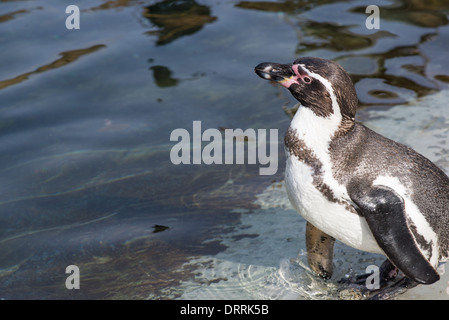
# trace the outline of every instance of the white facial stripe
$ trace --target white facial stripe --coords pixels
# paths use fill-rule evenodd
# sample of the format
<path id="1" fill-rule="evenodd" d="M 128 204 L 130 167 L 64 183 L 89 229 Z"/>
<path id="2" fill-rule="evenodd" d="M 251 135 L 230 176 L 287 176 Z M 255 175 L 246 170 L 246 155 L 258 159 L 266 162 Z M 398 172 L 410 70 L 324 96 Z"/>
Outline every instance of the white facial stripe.
<path id="1" fill-rule="evenodd" d="M 300 121 L 301 123 L 296 124 L 294 118 L 292 122 L 292 126 L 299 125 L 294 127 L 298 132 L 303 134 L 302 138 L 309 147 L 313 150 L 317 150 L 319 149 L 326 152 L 327 156 L 321 160 L 327 160 L 331 163 L 328 159 L 328 149 L 330 141 L 341 124 L 342 118 L 336 97 L 331 83 L 320 75 L 309 70 L 303 64 L 299 64 L 308 74 L 310 76 L 321 82 L 327 90 L 331 98 L 333 113 L 329 116 L 325 118 L 322 117 L 309 115 L 305 121 Z M 307 136 L 309 136 L 315 141 L 308 143 Z"/>
<path id="2" fill-rule="evenodd" d="M 340 107 L 339 106 L 332 86 L 330 82 L 326 79 L 320 75 L 311 71 L 306 68 L 304 64 L 300 64 L 300 65 L 309 75 L 310 76 L 320 81 L 326 88 L 331 98 L 333 110 L 333 113 L 336 114 L 341 117 Z M 297 73 L 297 69 L 296 67 L 296 71 Z"/>
<path id="3" fill-rule="evenodd" d="M 296 130 L 298 138 L 304 141 L 308 148 L 311 149 L 322 164 L 322 178 L 324 183 L 330 187 L 335 197 L 349 201 L 350 199 L 345 186 L 336 181 L 332 174 L 331 170 L 332 166 L 329 151 L 329 145 L 331 140 L 341 123 L 342 118 L 338 104 L 331 83 L 319 75 L 308 70 L 304 65 L 300 65 L 309 75 L 322 83 L 326 88 L 332 100 L 333 108 L 333 112 L 330 116 L 326 117 L 317 116 L 311 109 L 301 106 L 298 109 L 291 123 L 291 127 Z"/>
<path id="4" fill-rule="evenodd" d="M 430 225 L 411 198 L 405 186 L 396 177 L 384 176 L 379 176 L 373 183 L 373 185 L 378 185 L 390 187 L 404 199 L 406 214 L 415 225 L 418 233 L 424 237 L 427 242 L 432 242 L 432 250 L 430 263 L 435 267 L 438 265 L 439 253 L 438 237 Z M 427 258 L 430 254 L 425 248 L 423 248 L 415 241 L 416 245 Z"/>

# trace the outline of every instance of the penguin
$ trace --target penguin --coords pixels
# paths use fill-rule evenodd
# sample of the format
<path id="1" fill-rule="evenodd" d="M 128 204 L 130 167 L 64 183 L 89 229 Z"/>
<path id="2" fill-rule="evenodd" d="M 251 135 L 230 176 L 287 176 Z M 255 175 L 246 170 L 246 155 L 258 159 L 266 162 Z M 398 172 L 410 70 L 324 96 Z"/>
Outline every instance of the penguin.
<path id="1" fill-rule="evenodd" d="M 380 268 L 380 275 L 383 287 L 371 295 L 371 299 L 389 299 L 419 284 L 431 284 L 440 279 L 437 269 L 440 262 L 447 260 L 449 249 L 449 179 L 445 173 L 429 160 L 409 147 L 389 139 L 355 121 L 358 98 L 350 76 L 337 62 L 315 57 L 301 57 L 290 64 L 262 63 L 255 67 L 256 74 L 262 78 L 276 82 L 288 89 L 300 104 L 285 135 L 284 143 L 286 155 L 285 184 L 291 205 L 306 219 L 306 243 L 308 264 L 318 276 L 328 279 L 332 276 L 333 247 L 336 239 L 356 249 L 384 255 L 387 259 Z M 402 279 L 389 286 L 384 285 L 395 278 L 400 270 L 403 274 Z"/>

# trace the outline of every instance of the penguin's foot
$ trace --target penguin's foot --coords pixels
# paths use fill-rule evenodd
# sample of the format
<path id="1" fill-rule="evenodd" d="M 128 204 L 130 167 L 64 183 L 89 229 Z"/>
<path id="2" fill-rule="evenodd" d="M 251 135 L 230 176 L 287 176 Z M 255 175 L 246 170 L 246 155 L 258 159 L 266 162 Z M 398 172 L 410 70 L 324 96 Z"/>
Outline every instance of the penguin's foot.
<path id="1" fill-rule="evenodd" d="M 388 283 L 379 289 L 375 290 L 369 289 L 366 286 L 354 284 L 351 284 L 342 289 L 339 290 L 339 295 L 340 299 L 349 300 L 387 300 L 395 298 L 403 293 L 419 284 L 415 281 L 407 277 L 403 277 L 396 281 Z"/>
<path id="2" fill-rule="evenodd" d="M 379 269 L 379 286 L 382 287 L 386 285 L 390 281 L 394 279 L 397 275 L 399 271 L 387 258 L 382 264 Z M 367 282 L 372 275 L 371 273 L 366 273 L 368 274 L 363 274 L 353 278 L 346 279 L 344 278 L 340 280 L 340 283 L 346 283 L 351 285 L 362 286 L 367 286 Z"/>
<path id="3" fill-rule="evenodd" d="M 353 278 L 345 279 L 341 279 L 339 283 L 344 283 L 345 287 L 340 290 L 340 298 L 345 299 L 372 299 L 376 300 L 381 299 L 387 299 L 400 294 L 406 291 L 410 284 L 404 280 L 405 278 L 395 281 L 399 271 L 388 259 L 379 267 L 379 275 L 376 281 L 378 281 L 377 286 L 372 288 L 374 284 L 372 282 L 373 278 L 373 274 L 363 274 Z"/>
<path id="4" fill-rule="evenodd" d="M 404 277 L 392 285 L 386 287 L 376 292 L 373 292 L 373 295 L 369 296 L 367 300 L 385 300 L 394 298 L 412 288 L 418 285 L 418 283 L 410 278 Z"/>
<path id="5" fill-rule="evenodd" d="M 379 285 L 380 287 L 384 287 L 386 285 L 391 281 L 395 279 L 399 272 L 399 269 L 397 268 L 387 259 L 382 264 L 379 269 Z M 355 283 L 359 284 L 360 285 L 366 285 L 368 278 L 373 275 L 370 273 L 368 274 L 364 274 L 356 277 Z"/>

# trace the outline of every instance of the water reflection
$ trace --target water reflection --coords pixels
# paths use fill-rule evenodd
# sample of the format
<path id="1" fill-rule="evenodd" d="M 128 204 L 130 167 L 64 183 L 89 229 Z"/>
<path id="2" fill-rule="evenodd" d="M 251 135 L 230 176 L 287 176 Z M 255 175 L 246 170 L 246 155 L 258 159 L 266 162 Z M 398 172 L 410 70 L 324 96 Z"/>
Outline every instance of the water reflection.
<path id="1" fill-rule="evenodd" d="M 154 65 L 149 68 L 153 74 L 154 83 L 160 88 L 164 88 L 177 86 L 181 81 L 189 81 L 196 80 L 207 75 L 203 72 L 195 72 L 187 77 L 180 79 L 173 76 L 173 71 L 169 67 L 161 65 Z M 153 65 L 153 59 L 149 59 L 149 63 Z"/>
<path id="2" fill-rule="evenodd" d="M 168 68 L 169 67 L 156 65 L 149 68 L 153 71 L 153 77 L 157 86 L 162 88 L 175 86 L 178 84 L 179 80 L 175 78 L 172 77 L 172 71 Z"/>
<path id="3" fill-rule="evenodd" d="M 393 20 L 397 20 L 406 23 L 415 24 L 424 27 L 436 27 L 446 25 L 449 21 L 446 13 L 441 11 L 449 10 L 449 5 L 446 0 L 437 0 L 433 1 L 423 0 L 401 0 L 397 1 L 378 4 L 380 7 L 380 14 L 382 19 Z M 290 14 L 297 14 L 321 6 L 338 2 L 345 2 L 343 1 L 319 0 L 317 1 L 307 2 L 300 0 L 287 0 L 278 2 L 268 1 L 241 1 L 234 6 L 245 9 L 256 10 L 271 12 L 282 12 Z M 367 5 L 357 5 L 348 9 L 349 12 L 365 13 Z"/>
<path id="4" fill-rule="evenodd" d="M 146 34 L 158 36 L 157 45 L 166 45 L 179 38 L 187 35 L 191 35 L 202 29 L 205 24 L 214 22 L 217 18 L 211 15 L 211 11 L 208 6 L 199 4 L 194 0 L 169 0 L 167 1 L 161 1 L 146 7 L 143 16 L 151 21 L 155 26 L 159 27 L 159 30 L 146 32 L 148 33 Z"/>
<path id="5" fill-rule="evenodd" d="M 234 5 L 239 8 L 264 11 L 269 12 L 282 12 L 292 14 L 298 14 L 304 11 L 309 10 L 317 6 L 331 3 L 336 1 L 328 0 L 319 0 L 310 2 L 301 0 L 287 0 L 278 2 L 270 1 L 242 1 Z"/>
<path id="6" fill-rule="evenodd" d="M 444 75 L 437 75 L 433 78 L 425 74 L 429 59 L 421 49 L 422 45 L 432 41 L 438 36 L 438 27 L 448 25 L 447 14 L 441 10 L 448 10 L 448 4 L 444 1 L 405 0 L 380 6 L 381 29 L 368 32 L 364 27 L 366 5 L 350 4 L 349 5 L 331 1 L 315 1 L 311 3 L 288 1 L 278 2 L 241 1 L 235 6 L 240 8 L 270 12 L 282 12 L 288 14 L 285 19 L 298 33 L 298 44 L 295 51 L 298 56 L 311 55 L 320 56 L 333 59 L 341 63 L 347 70 L 356 84 L 364 79 L 371 78 L 370 86 L 374 85 L 376 89 L 366 89 L 368 82 L 357 84 L 361 106 L 378 105 L 394 105 L 407 102 L 414 94 L 419 97 L 435 92 L 441 87 L 439 80 L 444 82 Z M 328 11 L 338 12 L 340 14 L 328 15 Z M 367 66 L 371 66 L 367 71 L 361 71 Z M 406 24 L 413 26 L 413 32 Z M 401 94 L 394 93 L 399 88 Z M 413 68 L 409 62 L 413 60 Z"/>
<path id="7" fill-rule="evenodd" d="M 28 79 L 32 75 L 38 73 L 45 72 L 54 69 L 62 67 L 77 60 L 81 56 L 92 53 L 100 49 L 105 47 L 105 45 L 95 45 L 88 48 L 68 51 L 60 53 L 62 57 L 48 64 L 38 67 L 36 70 L 19 75 L 14 78 L 0 81 L 0 90 L 6 87 L 17 84 L 23 81 Z"/>
<path id="8" fill-rule="evenodd" d="M 447 25 L 449 21 L 446 14 L 441 11 L 449 10 L 449 6 L 446 0 L 427 1 L 425 0 L 405 0 L 401 1 L 398 1 L 387 6 L 382 6 L 380 12 L 382 19 L 394 21 L 398 21 L 409 24 L 416 25 L 422 27 L 435 28 L 440 26 Z M 359 6 L 349 10 L 352 12 L 364 13 L 367 6 Z"/>
<path id="9" fill-rule="evenodd" d="M 7 13 L 7 14 L 0 15 L 0 23 L 8 21 L 14 19 L 16 15 L 24 14 L 25 13 L 29 13 L 29 11 L 27 10 L 18 10 L 16 11 Z"/>
<path id="10" fill-rule="evenodd" d="M 273 182 L 282 179 L 284 158 L 280 152 L 278 175 L 260 178 L 257 166 L 236 165 L 220 166 L 176 166 L 169 163 L 170 133 L 174 128 L 189 128 L 194 120 L 202 120 L 207 128 L 279 128 L 281 137 L 289 121 L 282 111 L 282 103 L 288 104 L 287 94 L 275 87 L 268 88 L 254 77 L 252 67 L 268 56 L 288 62 L 296 56 L 314 55 L 337 60 L 351 73 L 363 106 L 387 106 L 405 102 L 447 86 L 449 75 L 446 56 L 449 33 L 445 1 L 398 1 L 381 5 L 382 29 L 368 32 L 364 27 L 364 1 L 207 1 L 164 1 L 100 0 L 81 4 L 83 24 L 78 33 L 64 33 L 64 9 L 58 0 L 2 2 L 6 13 L 0 19 L 7 40 L 0 55 L 7 76 L 0 83 L 3 102 L 0 108 L 0 175 L 0 298 L 178 298 L 183 292 L 179 285 L 197 275 L 197 266 L 186 263 L 194 256 L 212 256 L 247 239 L 252 252 L 256 242 L 266 251 L 249 259 L 247 252 L 237 250 L 228 260 L 249 265 L 260 264 L 276 236 L 282 246 L 285 242 L 275 219 L 265 223 L 274 229 L 260 234 L 247 232 L 261 217 L 254 214 L 251 222 L 225 243 L 219 240 L 259 206 L 254 197 Z M 76 263 L 82 272 L 81 292 L 69 291 L 63 287 L 65 266 Z M 299 250 L 297 218 L 295 213 L 291 218 L 291 253 Z M 266 262 L 276 269 L 279 256 Z M 32 54 L 20 61 L 25 46 Z M 60 59 L 49 58 L 62 51 Z M 233 276 L 223 273 L 219 279 Z"/>

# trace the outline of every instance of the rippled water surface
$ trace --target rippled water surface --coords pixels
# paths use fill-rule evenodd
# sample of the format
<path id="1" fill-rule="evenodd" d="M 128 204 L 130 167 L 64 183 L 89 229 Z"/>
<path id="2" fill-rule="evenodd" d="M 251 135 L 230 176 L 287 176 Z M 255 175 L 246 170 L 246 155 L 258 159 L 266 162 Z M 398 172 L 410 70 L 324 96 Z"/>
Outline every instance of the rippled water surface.
<path id="1" fill-rule="evenodd" d="M 282 136 L 288 126 L 295 102 L 285 90 L 261 80 L 254 74 L 253 67 L 263 61 L 290 62 L 301 56 L 316 56 L 336 60 L 344 66 L 354 81 L 360 101 L 359 120 L 395 138 L 418 148 L 449 173 L 446 145 L 448 117 L 444 107 L 426 118 L 434 103 L 445 106 L 449 80 L 449 26 L 447 1 L 403 0 L 369 2 L 380 6 L 380 30 L 370 30 L 365 27 L 367 1 L 218 1 L 183 0 L 149 1 L 116 0 L 76 1 L 80 9 L 80 30 L 67 30 L 65 9 L 72 2 L 58 0 L 14 1 L 2 0 L 0 4 L 0 169 L 0 298 L 9 299 L 191 299 L 246 298 L 281 299 L 338 298 L 335 281 L 324 283 L 311 276 L 304 258 L 304 220 L 289 207 L 282 185 L 284 162 Z M 228 128 L 279 129 L 279 170 L 272 176 L 259 175 L 259 165 L 236 164 L 222 165 L 174 165 L 170 160 L 170 150 L 176 142 L 169 141 L 173 129 L 183 128 L 192 133 L 194 121 L 201 121 L 202 129 L 215 128 L 223 132 Z M 363 271 L 368 264 L 378 264 L 383 260 L 377 256 L 361 253 L 341 245 L 336 250 L 336 278 Z M 77 265 L 80 270 L 80 290 L 68 290 L 65 286 L 67 265 Z M 394 130 L 407 120 L 398 107 L 425 121 L 412 121 L 407 131 Z M 436 298 L 447 298 L 446 282 L 436 292 Z"/>

